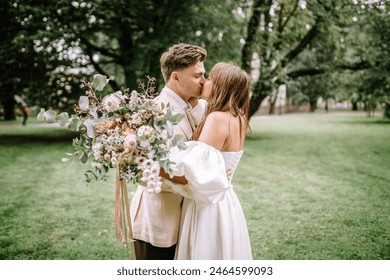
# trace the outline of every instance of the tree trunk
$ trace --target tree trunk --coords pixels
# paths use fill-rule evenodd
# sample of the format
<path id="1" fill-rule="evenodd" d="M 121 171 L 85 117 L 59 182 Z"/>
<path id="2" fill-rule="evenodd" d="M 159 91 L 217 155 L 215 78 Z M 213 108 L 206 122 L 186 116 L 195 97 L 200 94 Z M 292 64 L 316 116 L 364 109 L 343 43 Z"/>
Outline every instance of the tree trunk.
<path id="1" fill-rule="evenodd" d="M 146 58 L 148 67 L 147 71 L 149 72 L 144 74 L 151 76 L 150 77 L 156 78 L 156 84 L 155 82 L 156 91 L 158 91 L 161 85 L 159 82 L 160 82 L 158 78 L 162 76 L 161 73 L 159 60 L 161 55 L 164 51 L 164 48 L 157 48 L 153 50 L 152 50 Z M 164 81 L 161 82 L 164 83 Z"/>
<path id="2" fill-rule="evenodd" d="M 269 101 L 269 114 L 272 115 L 275 113 L 275 107 L 277 98 L 270 98 Z"/>
<path id="3" fill-rule="evenodd" d="M 13 97 L 13 95 L 8 95 L 3 97 L 1 101 L 1 102 L 3 106 L 4 114 L 4 120 L 14 120 L 16 119 L 15 108 L 16 103 Z"/>
<path id="4" fill-rule="evenodd" d="M 310 100 L 309 103 L 310 108 L 310 112 L 314 112 L 317 108 L 317 100 Z"/>
<path id="5" fill-rule="evenodd" d="M 358 109 L 357 102 L 356 101 L 352 101 L 352 111 L 357 111 Z"/>
<path id="6" fill-rule="evenodd" d="M 384 110 L 383 114 L 385 118 L 386 118 L 390 119 L 390 103 L 389 101 L 385 101 Z"/>

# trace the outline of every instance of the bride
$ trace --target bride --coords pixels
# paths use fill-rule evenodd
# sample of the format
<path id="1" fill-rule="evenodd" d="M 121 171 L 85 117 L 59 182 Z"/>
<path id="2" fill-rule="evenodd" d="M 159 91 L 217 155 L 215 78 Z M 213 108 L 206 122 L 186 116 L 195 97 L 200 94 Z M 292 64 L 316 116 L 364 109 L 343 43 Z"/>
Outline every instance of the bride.
<path id="1" fill-rule="evenodd" d="M 252 259 L 251 247 L 245 218 L 238 198 L 231 184 L 233 175 L 243 153 L 244 141 L 248 124 L 248 118 L 250 83 L 250 79 L 247 73 L 234 64 L 220 62 L 211 69 L 209 77 L 203 86 L 202 97 L 208 100 L 207 110 L 203 119 L 193 134 L 193 141 L 187 142 L 188 149 L 181 151 L 175 148 L 171 153 L 171 160 L 176 163 L 174 167 L 172 182 L 173 189 L 184 196 L 178 244 L 176 250 L 175 259 L 186 259 L 199 260 L 212 259 L 216 260 L 227 259 Z M 228 176 L 226 170 L 230 170 Z"/>

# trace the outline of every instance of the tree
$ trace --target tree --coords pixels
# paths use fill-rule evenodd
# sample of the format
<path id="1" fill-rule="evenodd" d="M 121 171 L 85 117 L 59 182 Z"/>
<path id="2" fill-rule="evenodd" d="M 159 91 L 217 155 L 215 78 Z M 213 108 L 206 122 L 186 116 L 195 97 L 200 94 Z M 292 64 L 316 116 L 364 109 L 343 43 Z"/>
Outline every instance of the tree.
<path id="1" fill-rule="evenodd" d="M 31 91 L 39 93 L 44 86 L 45 76 L 50 67 L 45 64 L 43 56 L 35 52 L 34 48 L 34 44 L 32 40 L 26 36 L 25 31 L 23 27 L 23 23 L 29 21 L 31 17 L 20 17 L 17 10 L 17 4 L 0 1 L 0 24 L 1 28 L 0 37 L 0 43 L 3 47 L 0 50 L 0 59 L 2 62 L 0 66 L 0 102 L 3 106 L 5 119 L 10 120 L 15 119 L 15 103 L 14 95 L 26 95 L 27 84 Z"/>
<path id="2" fill-rule="evenodd" d="M 356 71 L 370 67 L 367 57 L 358 57 L 354 60 L 349 59 L 345 52 L 346 48 L 342 49 L 340 41 L 354 24 L 354 16 L 358 13 L 366 14 L 368 9 L 378 9 L 385 1 L 375 2 L 359 1 L 355 0 L 351 3 L 329 0 L 306 1 L 302 0 L 289 1 L 279 0 L 255 0 L 249 7 L 251 13 L 248 23 L 245 42 L 242 52 L 242 66 L 248 73 L 252 71 L 251 64 L 256 54 L 259 58 L 260 64 L 259 68 L 260 74 L 258 79 L 254 81 L 253 92 L 250 109 L 250 117 L 255 113 L 264 98 L 273 94 L 281 84 L 294 80 L 300 77 L 310 76 L 338 71 L 349 70 Z M 311 52 L 310 58 L 317 64 L 304 61 L 302 56 L 303 52 Z M 322 79 L 316 79 L 318 84 Z"/>
<path id="3" fill-rule="evenodd" d="M 1 31 L 7 26 L 11 26 L 13 31 L 12 36 L 6 40 L 19 50 L 30 44 L 26 57 L 37 59 L 42 58 L 35 63 L 42 71 L 40 75 L 40 91 L 32 90 L 29 76 L 20 77 L 28 83 L 22 87 L 32 102 L 53 107 L 60 102 L 73 101 L 81 92 L 77 84 L 79 79 L 88 77 L 95 72 L 109 76 L 113 91 L 123 86 L 137 89 L 139 81 L 145 81 L 145 75 L 157 77 L 161 85 L 162 81 L 159 66 L 159 59 L 162 52 L 173 43 L 184 42 L 197 44 L 206 48 L 210 54 L 206 64 L 208 68 L 219 59 L 237 61 L 240 53 L 240 18 L 233 15 L 233 10 L 239 5 L 233 0 L 222 3 L 204 1 L 158 0 L 137 1 L 133 0 L 95 0 L 77 1 L 59 0 L 55 2 L 46 0 L 34 0 L 26 1 L 14 0 L 1 5 L 7 10 L 6 22 L 0 26 Z M 31 62 L 19 61 L 27 71 L 38 73 L 31 68 Z M 2 80 L 12 80 L 16 74 L 11 75 L 6 70 Z M 2 102 L 3 106 L 9 108 L 13 107 Z M 19 54 L 15 52 L 15 61 Z M 4 49 L 4 59 L 5 53 L 10 50 Z"/>
<path id="4" fill-rule="evenodd" d="M 384 114 L 385 117 L 389 115 L 390 89 L 390 52 L 389 48 L 390 36 L 390 24 L 389 19 L 390 3 L 382 0 L 383 4 L 376 6 L 371 6 L 367 7 L 365 13 L 360 13 L 360 16 L 356 18 L 361 29 L 360 38 L 360 45 L 355 48 L 355 54 L 361 56 L 367 62 L 368 67 L 357 74 L 353 82 L 357 87 L 357 89 L 360 94 L 360 100 L 364 102 L 369 116 L 371 116 L 371 111 L 375 109 L 377 103 L 383 104 L 385 109 Z"/>

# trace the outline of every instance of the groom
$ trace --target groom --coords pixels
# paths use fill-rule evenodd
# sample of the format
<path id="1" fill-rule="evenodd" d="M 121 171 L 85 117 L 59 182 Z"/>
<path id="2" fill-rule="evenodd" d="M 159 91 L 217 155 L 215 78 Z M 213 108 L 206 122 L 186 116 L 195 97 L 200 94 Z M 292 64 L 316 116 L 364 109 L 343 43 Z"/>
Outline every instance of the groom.
<path id="1" fill-rule="evenodd" d="M 160 61 L 161 71 L 166 84 L 159 95 L 156 99 L 157 101 L 165 104 L 169 103 L 173 114 L 181 113 L 185 116 L 178 124 L 174 126 L 174 134 L 180 134 L 184 136 L 186 140 L 190 140 L 193 132 L 196 126 L 200 121 L 205 112 L 205 102 L 198 100 L 205 80 L 205 69 L 203 63 L 207 56 L 207 51 L 198 46 L 186 44 L 177 44 L 172 46 L 161 56 Z M 139 185 L 133 198 L 131 204 L 131 215 L 133 223 L 133 234 L 135 241 L 135 252 L 137 260 L 160 260 L 164 259 L 169 260 L 174 258 L 179 229 L 179 225 L 181 212 L 181 206 L 183 197 L 178 194 L 165 190 L 163 185 L 161 193 L 149 193 L 143 186 Z"/>

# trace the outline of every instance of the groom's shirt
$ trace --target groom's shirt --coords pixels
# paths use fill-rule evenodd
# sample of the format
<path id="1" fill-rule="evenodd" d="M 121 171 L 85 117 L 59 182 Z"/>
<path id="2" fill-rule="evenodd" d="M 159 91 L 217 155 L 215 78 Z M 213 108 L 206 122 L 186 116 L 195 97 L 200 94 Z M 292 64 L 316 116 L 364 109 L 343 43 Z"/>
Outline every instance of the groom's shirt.
<path id="1" fill-rule="evenodd" d="M 168 93 L 175 101 L 180 107 L 183 110 L 188 108 L 188 105 L 191 109 L 191 106 L 172 90 L 169 87 L 165 86 L 164 89 L 164 91 Z"/>
<path id="2" fill-rule="evenodd" d="M 185 110 L 190 113 L 193 120 L 196 126 L 199 124 L 204 114 L 205 108 L 206 104 L 207 106 L 207 102 L 203 99 L 199 99 L 198 104 L 194 107 L 192 107 L 189 103 L 185 101 L 178 95 L 172 90 L 169 87 L 165 86 L 164 91 L 168 93 L 176 102 L 183 110 Z"/>

